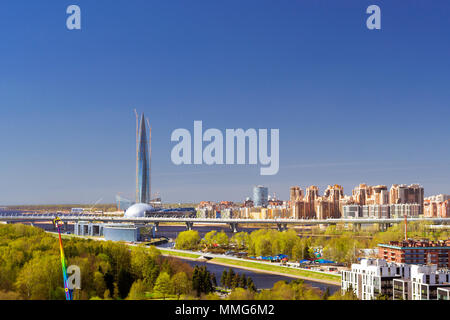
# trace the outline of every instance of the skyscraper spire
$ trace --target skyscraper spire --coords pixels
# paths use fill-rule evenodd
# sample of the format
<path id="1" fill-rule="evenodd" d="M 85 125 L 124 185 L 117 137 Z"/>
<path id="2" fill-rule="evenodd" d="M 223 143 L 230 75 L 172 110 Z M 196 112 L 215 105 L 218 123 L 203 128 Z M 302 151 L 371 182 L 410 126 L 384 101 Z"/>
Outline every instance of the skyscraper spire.
<path id="1" fill-rule="evenodd" d="M 136 191 L 136 203 L 146 203 L 150 202 L 150 171 L 149 140 L 147 137 L 147 133 L 145 117 L 144 112 L 141 116 L 140 123 L 137 129 L 138 130 L 137 141 L 137 168 Z"/>

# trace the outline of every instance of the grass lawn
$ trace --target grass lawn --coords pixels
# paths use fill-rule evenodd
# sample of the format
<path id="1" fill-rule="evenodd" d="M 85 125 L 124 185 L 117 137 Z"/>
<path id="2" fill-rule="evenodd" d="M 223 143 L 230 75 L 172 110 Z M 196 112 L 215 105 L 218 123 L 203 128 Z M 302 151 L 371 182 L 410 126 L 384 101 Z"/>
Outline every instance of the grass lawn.
<path id="1" fill-rule="evenodd" d="M 184 257 L 193 258 L 195 259 L 201 257 L 201 255 L 197 254 L 186 253 L 182 252 L 176 252 L 162 249 L 158 248 L 159 252 L 160 250 L 162 254 L 166 255 L 175 256 Z"/>
<path id="2" fill-rule="evenodd" d="M 97 240 L 95 239 L 100 237 L 86 236 L 80 236 L 72 234 L 63 234 L 62 232 L 61 237 L 63 239 L 73 239 L 73 238 L 85 240 Z M 46 232 L 53 236 L 57 238 L 59 237 L 57 232 Z"/>
<path id="3" fill-rule="evenodd" d="M 317 272 L 291 268 L 273 265 L 269 265 L 250 261 L 242 261 L 230 259 L 222 258 L 215 258 L 211 260 L 221 263 L 224 263 L 232 265 L 239 267 L 239 266 L 252 268 L 266 271 L 270 271 L 299 276 L 312 279 L 312 280 L 317 279 L 332 281 L 340 285 L 341 278 L 339 275 L 325 274 Z"/>

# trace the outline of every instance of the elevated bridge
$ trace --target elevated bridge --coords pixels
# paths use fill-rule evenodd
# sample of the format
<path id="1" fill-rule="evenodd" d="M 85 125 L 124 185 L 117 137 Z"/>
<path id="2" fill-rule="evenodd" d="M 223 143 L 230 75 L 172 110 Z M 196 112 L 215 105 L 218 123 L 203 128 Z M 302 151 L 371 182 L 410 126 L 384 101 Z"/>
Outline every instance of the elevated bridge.
<path id="1" fill-rule="evenodd" d="M 381 230 L 386 230 L 389 226 L 403 222 L 405 218 L 367 218 L 313 219 L 252 219 L 230 218 L 194 218 L 186 216 L 172 217 L 157 216 L 136 218 L 126 217 L 114 215 L 100 214 L 97 215 L 93 214 L 18 214 L 0 213 L 0 221 L 7 222 L 39 222 L 52 221 L 57 215 L 64 223 L 73 222 L 82 222 L 126 223 L 147 224 L 154 224 L 157 229 L 160 223 L 182 223 L 186 224 L 186 229 L 191 230 L 195 224 L 228 224 L 233 232 L 237 232 L 237 226 L 246 224 L 271 225 L 275 225 L 280 230 L 286 230 L 289 225 L 334 225 L 343 223 L 352 224 L 358 229 L 361 225 L 378 224 Z M 408 218 L 408 222 L 419 221 L 427 221 L 436 224 L 450 224 L 450 218 Z"/>

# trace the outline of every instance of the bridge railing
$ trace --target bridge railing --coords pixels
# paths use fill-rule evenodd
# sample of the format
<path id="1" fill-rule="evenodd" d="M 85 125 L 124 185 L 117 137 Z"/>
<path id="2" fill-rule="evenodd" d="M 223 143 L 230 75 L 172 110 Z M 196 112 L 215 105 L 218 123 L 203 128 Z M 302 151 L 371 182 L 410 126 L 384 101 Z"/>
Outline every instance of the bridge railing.
<path id="1" fill-rule="evenodd" d="M 325 224 L 348 223 L 364 224 L 377 223 L 399 223 L 405 220 L 402 218 L 367 218 L 313 219 L 295 219 L 287 218 L 265 219 L 222 218 L 209 218 L 163 217 L 138 217 L 134 218 L 103 215 L 78 215 L 38 214 L 14 214 L 0 213 L 0 220 L 5 221 L 48 220 L 53 220 L 56 216 L 60 217 L 62 221 L 96 221 L 139 222 L 181 222 L 214 223 L 260 223 L 265 224 L 272 223 L 295 224 Z M 410 217 L 407 221 L 426 221 L 442 223 L 445 222 L 450 222 L 450 218 L 438 218 Z"/>

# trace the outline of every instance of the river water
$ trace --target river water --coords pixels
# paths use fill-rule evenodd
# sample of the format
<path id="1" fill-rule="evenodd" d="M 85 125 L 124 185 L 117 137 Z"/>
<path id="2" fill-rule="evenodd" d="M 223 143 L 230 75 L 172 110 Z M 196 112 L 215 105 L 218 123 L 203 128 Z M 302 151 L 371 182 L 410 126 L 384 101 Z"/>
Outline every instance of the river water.
<path id="1" fill-rule="evenodd" d="M 156 237 L 164 236 L 169 238 L 176 239 L 180 232 L 186 231 L 186 227 L 182 225 L 160 225 L 156 233 Z M 202 239 L 205 235 L 205 234 L 215 229 L 218 232 L 224 231 L 230 238 L 234 234 L 228 225 L 194 225 L 192 229 L 197 231 Z M 238 232 L 243 231 L 249 233 L 253 232 L 253 231 L 261 229 L 261 227 L 238 227 Z"/>
<path id="2" fill-rule="evenodd" d="M 258 289 L 265 289 L 272 288 L 275 283 L 279 281 L 287 281 L 289 282 L 296 279 L 291 277 L 272 274 L 252 271 L 244 269 L 233 267 L 235 273 L 243 274 L 247 277 L 251 277 L 255 284 Z M 211 263 L 199 261 L 195 261 L 184 259 L 180 259 L 193 267 L 197 266 L 206 266 L 209 272 L 214 273 L 216 277 L 217 283 L 220 284 L 221 276 L 224 270 L 228 270 L 229 267 Z M 304 280 L 304 283 L 312 287 L 319 288 L 323 293 L 328 287 L 331 294 L 339 290 L 340 288 L 339 286 L 306 280 Z"/>

